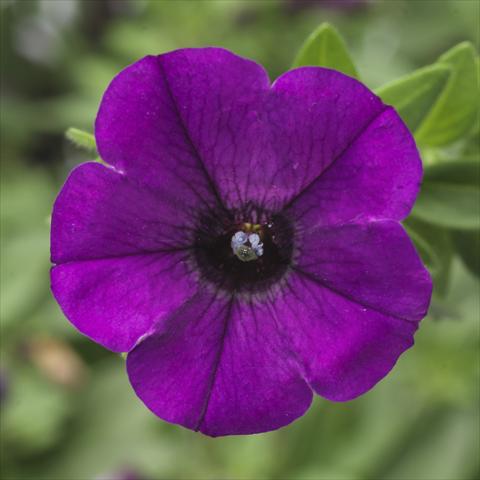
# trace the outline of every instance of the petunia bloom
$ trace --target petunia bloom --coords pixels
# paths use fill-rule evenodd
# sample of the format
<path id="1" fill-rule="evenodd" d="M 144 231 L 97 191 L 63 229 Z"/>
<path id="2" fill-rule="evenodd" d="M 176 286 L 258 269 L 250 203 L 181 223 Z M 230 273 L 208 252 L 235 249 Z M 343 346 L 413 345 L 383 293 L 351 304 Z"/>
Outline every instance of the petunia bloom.
<path id="1" fill-rule="evenodd" d="M 315 393 L 334 401 L 349 401 L 370 389 L 391 370 L 401 353 L 411 346 L 420 320 L 426 315 L 432 288 L 430 278 L 399 221 L 408 215 L 418 192 L 422 174 L 421 162 L 412 136 L 396 112 L 356 80 L 330 69 L 307 67 L 288 71 L 271 84 L 263 67 L 220 48 L 186 49 L 144 58 L 122 71 L 112 82 L 103 97 L 94 129 L 100 155 L 107 164 L 87 163 L 73 169 L 55 203 L 52 221 L 52 290 L 68 319 L 85 335 L 114 352 L 127 352 L 127 373 L 137 395 L 160 418 L 212 436 L 264 432 L 282 427 L 305 413 Z"/>

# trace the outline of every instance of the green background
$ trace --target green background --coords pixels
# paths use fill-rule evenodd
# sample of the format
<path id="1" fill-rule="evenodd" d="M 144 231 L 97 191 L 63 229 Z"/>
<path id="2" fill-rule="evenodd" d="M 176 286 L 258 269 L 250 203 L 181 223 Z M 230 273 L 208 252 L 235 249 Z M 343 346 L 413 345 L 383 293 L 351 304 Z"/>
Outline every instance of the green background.
<path id="1" fill-rule="evenodd" d="M 459 480 L 479 478 L 479 284 L 478 233 L 479 229 L 478 138 L 478 55 L 480 6 L 476 0 L 223 1 L 1 0 L 1 368 L 1 479 L 120 479 L 129 476 L 139 479 L 271 479 L 354 480 L 358 479 Z M 261 435 L 212 439 L 163 422 L 152 415 L 133 394 L 124 371 L 124 359 L 84 339 L 62 315 L 49 293 L 49 217 L 53 200 L 71 167 L 93 156 L 65 140 L 64 131 L 73 126 L 90 131 L 103 90 L 118 71 L 146 54 L 157 54 L 180 47 L 219 45 L 264 64 L 273 79 L 290 67 L 304 41 L 322 22 L 331 22 L 344 38 L 354 63 L 336 43 L 336 34 L 328 30 L 331 45 L 317 62 L 351 70 L 353 63 L 362 81 L 378 92 L 396 106 L 415 132 L 426 168 L 425 184 L 413 216 L 406 224 L 434 278 L 435 290 L 429 316 L 422 322 L 414 348 L 404 354 L 391 374 L 366 395 L 348 403 L 332 403 L 317 397 L 307 415 L 282 430 Z M 421 76 L 391 84 L 387 83 L 440 59 L 438 64 Z M 454 53 L 441 58 L 445 51 L 466 40 Z M 327 40 L 323 33 L 304 48 Z"/>

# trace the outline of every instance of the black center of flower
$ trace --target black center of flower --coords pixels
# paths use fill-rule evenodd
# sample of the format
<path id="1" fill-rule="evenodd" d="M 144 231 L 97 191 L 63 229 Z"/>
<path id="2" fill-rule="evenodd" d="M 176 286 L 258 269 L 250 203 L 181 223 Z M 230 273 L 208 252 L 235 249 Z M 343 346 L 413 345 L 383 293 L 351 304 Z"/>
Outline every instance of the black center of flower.
<path id="1" fill-rule="evenodd" d="M 201 273 L 204 277 L 219 287 L 232 291 L 248 291 L 253 293 L 263 291 L 281 278 L 287 270 L 291 260 L 293 248 L 293 229 L 291 223 L 283 216 L 279 214 L 255 214 L 256 222 L 247 215 L 235 212 L 230 215 L 216 212 L 210 212 L 200 218 L 195 240 L 195 258 Z M 247 236 L 253 234 L 258 235 L 262 244 L 261 252 L 257 251 L 257 257 L 253 252 L 250 261 L 246 261 L 242 256 L 242 251 L 232 247 L 232 238 L 239 232 L 245 232 Z M 249 248 L 248 242 L 244 245 Z"/>

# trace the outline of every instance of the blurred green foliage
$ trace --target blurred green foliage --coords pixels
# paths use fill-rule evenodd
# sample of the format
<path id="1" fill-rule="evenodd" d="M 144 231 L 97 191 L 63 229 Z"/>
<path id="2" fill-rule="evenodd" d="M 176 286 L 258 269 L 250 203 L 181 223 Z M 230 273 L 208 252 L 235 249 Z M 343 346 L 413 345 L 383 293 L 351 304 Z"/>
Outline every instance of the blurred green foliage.
<path id="1" fill-rule="evenodd" d="M 292 66 L 294 68 L 304 66 L 320 66 L 334 69 L 352 77 L 358 78 L 358 74 L 351 58 L 348 52 L 344 41 L 335 28 L 327 23 L 324 23 L 308 37 L 298 54 Z"/>
<path id="2" fill-rule="evenodd" d="M 106 0 L 1 0 L 1 263 L 0 426 L 2 479 L 65 479 L 126 478 L 128 472 L 144 479 L 177 478 L 357 480 L 466 480 L 479 478 L 479 316 L 480 230 L 478 84 L 479 2 L 467 0 L 356 0 L 186 1 Z M 433 276 L 435 289 L 429 316 L 422 322 L 414 348 L 402 356 L 393 372 L 372 391 L 355 401 L 338 405 L 318 398 L 305 417 L 280 431 L 254 436 L 211 439 L 159 421 L 138 401 L 128 384 L 121 358 L 98 347 L 77 333 L 62 315 L 49 293 L 49 214 L 56 194 L 71 167 L 92 157 L 75 146 L 91 146 L 91 138 L 70 129 L 69 142 L 62 135 L 71 125 L 91 132 L 101 94 L 117 71 L 141 57 L 184 46 L 220 45 L 264 64 L 273 79 L 294 64 L 319 64 L 356 74 L 388 103 L 394 104 L 417 138 L 425 166 L 425 177 L 418 203 L 405 225 Z"/>

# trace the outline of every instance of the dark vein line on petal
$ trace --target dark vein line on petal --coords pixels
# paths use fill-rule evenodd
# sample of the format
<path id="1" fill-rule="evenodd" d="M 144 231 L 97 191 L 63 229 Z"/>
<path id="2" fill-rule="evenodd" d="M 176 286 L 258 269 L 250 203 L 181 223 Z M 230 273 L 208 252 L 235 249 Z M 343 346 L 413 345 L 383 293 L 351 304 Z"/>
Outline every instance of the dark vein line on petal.
<path id="1" fill-rule="evenodd" d="M 175 253 L 189 250 L 195 247 L 193 246 L 178 247 L 174 247 L 166 249 L 155 250 L 151 251 L 141 251 L 133 253 L 128 253 L 120 255 L 102 256 L 101 257 L 83 258 L 75 259 L 57 262 L 53 262 L 55 266 L 66 265 L 76 263 L 96 261 L 100 261 L 116 259 L 120 260 L 125 258 L 143 256 L 152 256 L 158 254 L 162 254 Z"/>
<path id="2" fill-rule="evenodd" d="M 204 163 L 201 156 L 190 135 L 183 118 L 180 112 L 165 71 L 161 58 L 158 58 L 158 64 L 164 79 L 167 92 L 172 102 L 175 112 L 178 117 L 180 126 L 187 140 L 191 147 L 192 151 L 198 160 L 201 169 L 204 174 L 208 184 L 218 203 L 221 208 L 226 211 L 226 208 L 217 188 Z"/>
<path id="3" fill-rule="evenodd" d="M 235 299 L 235 296 L 232 294 L 226 309 L 222 334 L 220 340 L 220 347 L 214 363 L 213 365 L 211 377 L 208 385 L 206 397 L 199 415 L 199 418 L 194 428 L 194 431 L 198 431 L 205 418 L 213 390 L 221 360 L 224 350 L 226 338 L 230 321 L 231 314 Z"/>
<path id="4" fill-rule="evenodd" d="M 336 164 L 339 159 L 343 157 L 348 151 L 361 137 L 370 127 L 376 120 L 382 116 L 384 112 L 390 108 L 392 108 L 388 106 L 384 108 L 376 115 L 361 129 L 357 135 L 355 135 L 340 153 L 336 155 L 330 164 L 316 176 L 283 206 L 281 210 L 286 210 L 290 208 L 297 200 L 311 189 L 322 176 Z"/>
<path id="5" fill-rule="evenodd" d="M 323 282 L 315 276 L 295 266 L 290 267 L 296 272 L 315 283 L 323 287 L 353 303 L 364 307 L 388 317 L 390 317 L 409 322 L 410 323 L 414 323 L 415 321 L 383 310 L 356 299 L 349 295 L 335 288 L 328 284 Z"/>

